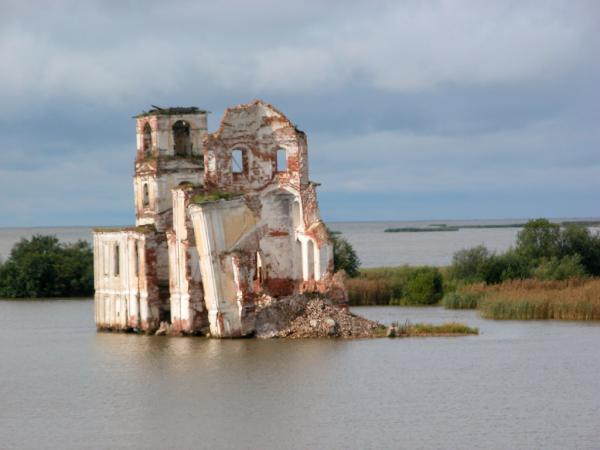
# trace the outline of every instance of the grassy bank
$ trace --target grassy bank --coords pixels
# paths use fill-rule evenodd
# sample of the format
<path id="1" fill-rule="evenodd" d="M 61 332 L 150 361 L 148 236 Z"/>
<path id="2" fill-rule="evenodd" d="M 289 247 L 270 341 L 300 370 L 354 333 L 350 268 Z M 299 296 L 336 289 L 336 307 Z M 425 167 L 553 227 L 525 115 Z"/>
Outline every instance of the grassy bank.
<path id="1" fill-rule="evenodd" d="M 394 337 L 413 337 L 456 336 L 475 335 L 479 334 L 478 328 L 470 327 L 460 323 L 452 322 L 448 322 L 441 324 L 417 323 L 413 324 L 407 320 L 404 324 L 394 323 L 389 327 L 380 329 L 381 336 Z"/>
<path id="2" fill-rule="evenodd" d="M 563 320 L 600 320 L 600 278 L 577 278 L 560 281 L 546 281 L 533 279 L 519 280 L 514 280 L 495 285 L 478 284 L 466 286 L 445 296 L 442 303 L 447 309 L 478 309 L 483 318 L 503 320 L 542 320 L 546 319 Z"/>
<path id="3" fill-rule="evenodd" d="M 348 283 L 350 303 L 354 305 L 392 305 L 435 304 L 443 297 L 442 304 L 449 309 L 478 309 L 483 317 L 494 319 L 524 319 L 600 320 L 600 233 L 590 231 L 589 226 L 598 222 L 565 222 L 561 224 L 553 223 L 545 219 L 533 219 L 524 224 L 478 225 L 467 225 L 460 228 L 492 228 L 523 227 L 517 236 L 516 245 L 503 253 L 496 253 L 481 245 L 473 248 L 461 250 L 454 254 L 451 266 L 441 269 L 430 267 L 413 268 L 409 267 L 385 268 L 361 270 L 358 277 Z M 418 231 L 451 231 L 452 227 L 445 224 L 437 224 Z M 387 229 L 388 232 L 408 231 L 410 229 Z"/>
<path id="4" fill-rule="evenodd" d="M 432 281 L 435 277 L 431 275 L 416 277 L 415 273 L 433 273 L 432 268 L 398 267 L 361 270 L 359 277 L 347 280 L 350 304 L 354 306 L 383 305 L 431 305 L 440 304 L 448 309 L 478 309 L 482 317 L 490 319 L 535 320 L 551 319 L 560 320 L 600 320 L 600 277 L 575 278 L 564 280 L 543 280 L 535 279 L 511 280 L 496 284 L 477 283 L 461 285 L 458 289 L 447 268 L 436 269 L 441 278 L 441 283 L 437 284 Z M 419 294 L 415 298 L 414 290 Z M 439 301 L 443 293 L 443 299 Z"/>
<path id="5" fill-rule="evenodd" d="M 521 280 L 508 282 L 485 288 L 478 302 L 478 308 L 483 318 L 494 319 L 516 319 L 521 320 L 544 319 L 569 320 L 600 320 L 600 278 L 592 279 L 575 279 L 563 281 L 553 281 Z"/>

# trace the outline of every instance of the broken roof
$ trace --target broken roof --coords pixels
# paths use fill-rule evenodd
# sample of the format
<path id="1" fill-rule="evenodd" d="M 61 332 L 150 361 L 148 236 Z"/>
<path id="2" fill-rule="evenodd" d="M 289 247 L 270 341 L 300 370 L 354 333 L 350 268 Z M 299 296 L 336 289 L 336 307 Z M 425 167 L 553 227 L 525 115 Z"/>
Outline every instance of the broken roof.
<path id="1" fill-rule="evenodd" d="M 163 108 L 155 105 L 151 105 L 151 109 L 143 112 L 134 117 L 136 118 L 141 117 L 155 115 L 173 115 L 194 114 L 203 113 L 205 114 L 209 112 L 194 106 L 186 107 L 169 107 Z"/>

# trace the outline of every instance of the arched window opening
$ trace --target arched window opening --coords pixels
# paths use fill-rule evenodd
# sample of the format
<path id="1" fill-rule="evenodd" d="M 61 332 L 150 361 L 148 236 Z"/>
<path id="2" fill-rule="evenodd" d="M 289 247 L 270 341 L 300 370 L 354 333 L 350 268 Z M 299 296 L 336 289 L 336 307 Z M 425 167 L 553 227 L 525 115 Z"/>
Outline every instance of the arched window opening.
<path id="1" fill-rule="evenodd" d="M 231 153 L 231 173 L 244 173 L 244 153 L 242 149 L 233 149 Z"/>
<path id="2" fill-rule="evenodd" d="M 258 282 L 260 284 L 264 282 L 266 278 L 266 266 L 265 268 L 260 253 L 261 252 L 256 252 L 255 257 L 256 265 L 255 263 L 256 270 L 255 268 L 254 280 Z"/>
<path id="3" fill-rule="evenodd" d="M 315 251 L 315 246 L 313 241 L 309 240 L 307 244 L 308 248 L 307 249 L 307 262 L 308 270 L 307 279 L 310 280 L 314 280 L 315 278 L 315 273 L 314 269 L 315 269 L 314 259 Z"/>
<path id="4" fill-rule="evenodd" d="M 276 171 L 279 172 L 283 172 L 287 171 L 287 153 L 285 149 L 278 149 L 276 153 Z"/>
<path id="5" fill-rule="evenodd" d="M 148 185 L 149 184 L 145 183 L 143 185 L 143 205 L 144 207 L 148 207 L 149 205 L 149 190 Z"/>
<path id="6" fill-rule="evenodd" d="M 190 131 L 190 127 L 188 123 L 184 121 L 180 120 L 175 123 L 172 128 L 174 145 L 174 149 L 175 155 L 187 155 L 191 154 L 192 149 L 192 145 Z"/>
<path id="7" fill-rule="evenodd" d="M 152 131 L 151 127 L 147 122 L 144 126 L 143 131 L 143 150 L 144 156 L 148 156 L 151 155 L 152 151 Z"/>

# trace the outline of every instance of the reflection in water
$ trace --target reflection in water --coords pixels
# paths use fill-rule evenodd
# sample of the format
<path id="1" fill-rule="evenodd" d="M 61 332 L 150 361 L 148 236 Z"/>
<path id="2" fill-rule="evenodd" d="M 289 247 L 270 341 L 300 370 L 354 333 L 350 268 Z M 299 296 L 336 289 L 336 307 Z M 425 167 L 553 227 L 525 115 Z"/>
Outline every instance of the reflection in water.
<path id="1" fill-rule="evenodd" d="M 3 448 L 206 448 L 594 448 L 599 440 L 600 368 L 600 324 L 564 322 L 486 322 L 471 311 L 446 311 L 439 308 L 357 308 L 359 313 L 384 322 L 459 320 L 481 329 L 481 336 L 455 338 L 344 340 L 211 340 L 200 338 L 174 338 L 94 332 L 91 301 L 0 302 L 0 341 L 2 345 L 0 426 Z"/>

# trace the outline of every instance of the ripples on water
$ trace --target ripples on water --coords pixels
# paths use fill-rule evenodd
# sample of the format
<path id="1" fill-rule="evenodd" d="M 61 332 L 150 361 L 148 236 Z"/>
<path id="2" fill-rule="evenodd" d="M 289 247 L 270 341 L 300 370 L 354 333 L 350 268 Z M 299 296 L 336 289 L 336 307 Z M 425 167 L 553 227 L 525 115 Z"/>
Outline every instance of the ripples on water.
<path id="1" fill-rule="evenodd" d="M 167 338 L 94 332 L 92 301 L 87 300 L 0 302 L 0 339 L 2 354 L 0 369 L 0 448 L 278 448 L 491 448 L 598 448 L 600 415 L 600 326 L 596 324 L 545 322 L 486 322 L 471 311 L 448 311 L 438 308 L 356 308 L 357 313 L 389 323 L 393 320 L 431 321 L 458 320 L 481 328 L 481 336 L 458 338 L 430 338 L 362 340 L 307 340 L 303 341 L 209 340 L 198 338 Z"/>
<path id="2" fill-rule="evenodd" d="M 66 300 L 62 301 L 0 301 L 0 448 L 249 448 L 336 448 L 376 449 L 399 448 L 545 448 L 599 448 L 600 436 L 600 323 L 543 322 L 498 322 L 481 320 L 474 311 L 448 311 L 438 308 L 410 308 L 390 307 L 355 308 L 358 313 L 385 323 L 404 320 L 438 322 L 453 320 L 479 327 L 482 335 L 462 338 L 423 338 L 388 340 L 307 340 L 303 341 L 209 340 L 198 338 L 165 338 L 94 332 L 92 300 Z M 365 267 L 407 264 L 448 264 L 455 250 L 483 243 L 494 250 L 504 250 L 513 244 L 518 229 L 487 229 L 429 233 L 382 233 L 388 226 L 424 226 L 430 222 L 396 223 L 333 223 L 330 228 L 340 231 L 356 247 Z M 5 257 L 17 239 L 37 233 L 57 235 L 61 240 L 91 239 L 90 228 L 54 228 L 46 229 L 0 229 L 0 253 Z"/>

